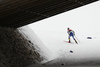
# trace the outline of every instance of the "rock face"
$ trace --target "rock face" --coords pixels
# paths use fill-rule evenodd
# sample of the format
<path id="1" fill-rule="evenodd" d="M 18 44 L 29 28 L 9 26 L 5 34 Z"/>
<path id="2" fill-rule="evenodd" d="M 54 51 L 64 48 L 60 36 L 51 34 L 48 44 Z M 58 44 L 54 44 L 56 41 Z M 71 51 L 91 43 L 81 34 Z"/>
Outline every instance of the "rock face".
<path id="1" fill-rule="evenodd" d="M 42 62 L 42 59 L 39 54 L 39 53 L 36 52 L 34 47 L 33 47 L 31 42 L 26 39 L 19 33 L 17 29 L 0 27 L 0 67 L 20 67 L 25 66 L 31 64 L 36 64 L 36 61 L 40 62 L 41 60 Z"/>

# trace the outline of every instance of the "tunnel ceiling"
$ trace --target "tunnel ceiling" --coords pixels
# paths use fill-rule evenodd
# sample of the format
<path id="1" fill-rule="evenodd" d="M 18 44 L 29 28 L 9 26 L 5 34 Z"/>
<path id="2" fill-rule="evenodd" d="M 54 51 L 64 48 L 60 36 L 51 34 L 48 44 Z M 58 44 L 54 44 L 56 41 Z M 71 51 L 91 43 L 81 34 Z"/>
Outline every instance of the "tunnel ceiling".
<path id="1" fill-rule="evenodd" d="M 40 20 L 56 15 L 66 11 L 68 11 L 75 8 L 86 5 L 87 4 L 97 1 L 99 0 L 0 0 L 0 26 L 7 27 L 17 28 L 28 24 L 33 23 Z"/>

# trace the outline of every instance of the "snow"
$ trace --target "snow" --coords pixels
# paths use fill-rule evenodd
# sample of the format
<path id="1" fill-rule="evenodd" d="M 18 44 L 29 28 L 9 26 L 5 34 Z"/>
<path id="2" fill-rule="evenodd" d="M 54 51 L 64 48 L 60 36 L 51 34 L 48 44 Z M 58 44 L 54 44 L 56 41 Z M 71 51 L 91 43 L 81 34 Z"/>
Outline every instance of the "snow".
<path id="1" fill-rule="evenodd" d="M 69 60 L 67 59 L 75 61 L 82 60 L 80 61 L 85 60 L 85 61 L 89 60 L 93 60 L 92 61 L 95 59 L 96 60 L 100 60 L 99 57 L 100 59 L 100 34 L 99 36 L 100 32 L 100 22 L 99 24 L 100 20 L 100 1 L 97 1 L 97 2 L 81 7 L 68 11 L 52 17 L 45 19 L 29 25 L 28 26 L 34 31 L 35 35 L 34 34 L 30 34 L 30 35 L 34 35 L 34 37 L 30 37 L 32 38 L 32 41 L 35 36 L 39 36 L 38 37 L 38 39 L 40 39 L 42 43 L 43 46 L 38 42 L 40 41 L 37 41 L 39 47 L 43 47 L 45 46 L 47 48 L 43 48 L 46 50 L 42 50 L 46 53 L 50 53 L 47 55 L 50 56 L 47 61 L 48 61 L 58 58 L 62 57 L 67 60 Z M 65 41 L 63 40 L 68 41 L 68 37 L 67 30 L 68 27 L 75 31 L 77 39 L 76 37 L 76 41 L 77 40 L 79 44 L 76 44 L 72 38 L 71 37 L 72 44 L 64 42 Z M 92 39 L 87 39 L 87 37 L 92 37 Z M 70 51 L 71 49 L 73 52 L 72 54 Z M 36 40 L 35 38 L 34 40 Z"/>

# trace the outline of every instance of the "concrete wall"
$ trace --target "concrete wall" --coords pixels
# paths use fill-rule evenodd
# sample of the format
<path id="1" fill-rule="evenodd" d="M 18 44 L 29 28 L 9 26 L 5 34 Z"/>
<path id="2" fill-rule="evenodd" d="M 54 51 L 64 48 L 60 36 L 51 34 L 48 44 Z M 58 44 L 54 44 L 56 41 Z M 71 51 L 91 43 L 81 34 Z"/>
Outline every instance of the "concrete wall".
<path id="1" fill-rule="evenodd" d="M 25 66 L 31 64 L 36 64 L 36 60 L 37 61 L 39 62 L 43 60 L 42 59 L 39 54 L 40 53 L 35 52 L 35 48 L 32 46 L 31 45 L 30 41 L 26 40 L 17 30 L 12 28 L 0 27 L 0 67 L 20 67 Z"/>

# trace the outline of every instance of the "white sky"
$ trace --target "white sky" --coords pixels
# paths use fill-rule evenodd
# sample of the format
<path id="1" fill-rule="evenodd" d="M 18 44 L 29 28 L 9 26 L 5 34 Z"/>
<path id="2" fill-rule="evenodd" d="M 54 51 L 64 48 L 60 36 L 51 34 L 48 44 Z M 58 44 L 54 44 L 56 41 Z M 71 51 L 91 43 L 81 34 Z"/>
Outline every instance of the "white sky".
<path id="1" fill-rule="evenodd" d="M 93 3 L 77 8 L 66 12 L 65 12 L 54 16 L 43 20 L 37 22 L 29 25 L 35 32 L 36 30 L 39 31 L 67 31 L 65 30 L 69 27 L 75 31 L 76 31 L 79 35 L 81 31 L 81 34 L 86 34 L 84 35 L 93 34 L 100 32 L 99 28 L 100 30 L 100 1 L 98 1 Z"/>

